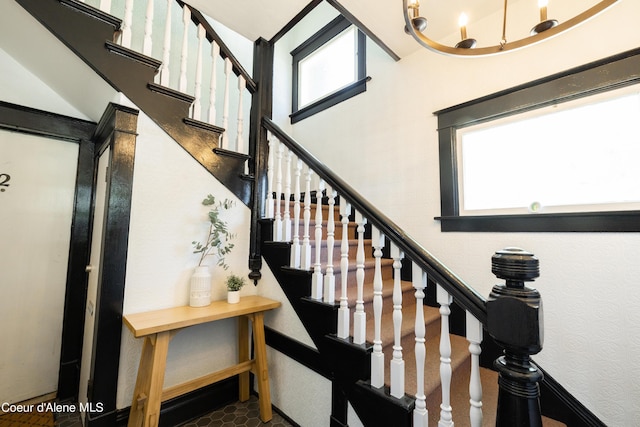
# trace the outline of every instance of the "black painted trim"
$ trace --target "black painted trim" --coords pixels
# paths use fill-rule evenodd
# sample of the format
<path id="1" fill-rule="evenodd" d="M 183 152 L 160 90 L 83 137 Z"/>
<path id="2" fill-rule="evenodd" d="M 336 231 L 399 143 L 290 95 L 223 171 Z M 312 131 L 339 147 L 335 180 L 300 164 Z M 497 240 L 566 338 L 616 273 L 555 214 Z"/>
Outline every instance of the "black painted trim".
<path id="1" fill-rule="evenodd" d="M 93 122 L 69 117 L 54 113 L 6 102 L 0 100 L 0 128 L 58 139 L 77 142 L 83 140 L 90 141 L 97 125 Z"/>
<path id="2" fill-rule="evenodd" d="M 83 2 L 76 0 L 59 0 L 62 5 L 69 7 L 101 21 L 110 25 L 116 30 L 120 28 L 122 24 L 122 20 L 118 18 L 89 5 Z"/>
<path id="3" fill-rule="evenodd" d="M 250 237 L 248 266 L 250 271 L 249 277 L 256 286 L 258 281 L 262 276 L 261 271 L 262 265 L 261 246 L 262 226 L 260 220 L 264 215 L 265 208 L 264 204 L 266 199 L 268 188 L 267 178 L 268 148 L 266 130 L 259 124 L 262 116 L 272 117 L 273 93 L 273 80 L 274 44 L 261 38 L 254 43 L 253 62 L 253 74 L 256 78 L 259 90 L 253 94 L 250 113 L 249 144 L 249 154 L 252 160 L 248 162 L 249 172 L 254 178 L 250 203 L 251 211 Z"/>
<path id="4" fill-rule="evenodd" d="M 70 247 L 67 271 L 61 350 L 57 396 L 59 400 L 73 399 L 77 400 L 79 387 L 79 378 L 82 349 L 86 298 L 87 276 L 85 270 L 89 254 L 89 234 L 91 215 L 91 203 L 93 191 L 94 145 L 91 140 L 96 128 L 95 123 L 18 105 L 0 101 L 0 128 L 8 130 L 79 143 L 79 148 L 75 189 L 75 196 L 71 230 Z"/>
<path id="5" fill-rule="evenodd" d="M 308 4 L 281 29 L 269 40 L 269 44 L 273 45 L 280 39 L 296 26 L 301 20 L 320 4 L 322 3 L 322 0 L 311 0 L 309 4 Z"/>
<path id="6" fill-rule="evenodd" d="M 475 216 L 460 216 L 456 143 L 456 129 L 552 105 L 631 85 L 640 83 L 640 47 L 629 51 L 559 73 L 461 104 L 435 112 L 438 117 L 441 207 L 441 216 L 435 218 L 441 221 L 441 231 L 489 232 L 640 232 L 640 211 L 507 215 Z"/>
<path id="7" fill-rule="evenodd" d="M 120 55 L 138 62 L 152 69 L 157 73 L 157 72 L 162 64 L 162 61 L 156 59 L 143 54 L 115 43 L 108 40 L 105 42 L 105 46 L 108 51 L 112 53 Z"/>
<path id="8" fill-rule="evenodd" d="M 299 91 L 299 64 L 303 59 L 312 54 L 335 37 L 353 25 L 344 16 L 339 15 L 297 47 L 291 53 L 293 58 L 292 63 L 292 112 L 290 116 L 292 124 L 326 109 L 365 91 L 366 91 L 366 84 L 371 78 L 366 76 L 366 37 L 363 32 L 358 29 L 357 36 L 357 48 L 358 52 L 357 61 L 357 80 L 349 85 L 325 96 L 309 105 L 299 109 L 298 99 Z"/>
<path id="9" fill-rule="evenodd" d="M 239 386 L 238 377 L 234 376 L 167 401 L 162 403 L 160 412 L 159 427 L 171 427 L 179 425 L 197 418 L 237 401 L 237 397 L 239 392 Z M 130 407 L 116 410 L 116 427 L 127 427 L 130 411 Z"/>
<path id="10" fill-rule="evenodd" d="M 235 57 L 231 51 L 200 11 L 188 5 L 187 6 L 191 11 L 191 20 L 196 25 L 202 25 L 205 30 L 207 40 L 212 43 L 214 40 L 220 48 L 220 53 L 222 58 L 229 58 L 232 64 L 232 70 L 237 76 L 241 75 L 244 77 L 247 88 L 251 94 L 255 93 L 258 89 L 256 82 L 248 72 L 244 69 L 239 60 Z M 178 1 L 184 8 L 185 2 Z"/>
<path id="11" fill-rule="evenodd" d="M 108 144 L 110 148 L 110 154 L 107 182 L 101 252 L 95 311 L 95 320 L 90 377 L 91 386 L 88 391 L 88 402 L 102 403 L 104 411 L 99 414 L 87 413 L 88 426 L 115 425 L 117 385 L 118 381 L 122 326 L 122 314 L 123 308 L 133 179 L 138 111 L 111 103 L 104 113 L 96 132 L 96 141 Z"/>
<path id="12" fill-rule="evenodd" d="M 195 97 L 191 95 L 172 89 L 168 87 L 157 84 L 153 82 L 149 82 L 147 85 L 148 89 L 156 93 L 164 95 L 173 98 L 186 104 L 189 106 L 195 101 Z"/>
<path id="13" fill-rule="evenodd" d="M 332 379 L 332 374 L 326 370 L 321 359 L 320 353 L 315 349 L 273 329 L 265 326 L 265 336 L 266 344 L 270 347 L 289 357 L 304 366 L 310 369 L 328 379 Z"/>
<path id="14" fill-rule="evenodd" d="M 541 407 L 545 416 L 563 422 L 569 427 L 606 427 L 606 424 L 599 419 L 587 408 L 538 365 L 534 363 L 535 366 L 543 373 L 544 377 L 540 384 L 540 399 Z"/>
<path id="15" fill-rule="evenodd" d="M 69 257 L 63 326 L 60 368 L 57 395 L 58 400 L 74 399 L 78 397 L 84 333 L 85 311 L 87 295 L 87 288 L 88 278 L 85 268 L 89 261 L 90 249 L 90 236 L 92 213 L 92 201 L 94 190 L 93 170 L 95 163 L 95 146 L 93 142 L 82 140 L 79 148 L 74 215 L 71 232 L 71 246 Z"/>
<path id="16" fill-rule="evenodd" d="M 508 215 L 435 217 L 441 221 L 441 231 L 478 232 L 640 232 L 640 211 L 612 211 L 605 212 L 564 213 L 550 214 Z"/>
<path id="17" fill-rule="evenodd" d="M 375 43 L 386 53 L 395 61 L 399 61 L 402 58 L 398 55 L 386 44 L 374 33 L 359 20 L 358 21 L 357 17 L 347 10 L 339 1 L 335 0 L 327 0 L 327 2 L 337 10 L 347 19 L 353 24 L 359 28 L 365 35 Z"/>
<path id="18" fill-rule="evenodd" d="M 194 119 L 187 117 L 183 119 L 184 124 L 206 130 L 210 132 L 221 134 L 225 131 L 223 128 L 213 125 L 209 123 Z M 214 148 L 214 152 L 220 149 Z"/>
<path id="19" fill-rule="evenodd" d="M 348 86 L 337 91 L 291 114 L 290 116 L 292 125 L 304 119 L 320 112 L 340 103 L 357 95 L 366 91 L 366 84 L 372 77 L 366 77 L 357 81 Z"/>

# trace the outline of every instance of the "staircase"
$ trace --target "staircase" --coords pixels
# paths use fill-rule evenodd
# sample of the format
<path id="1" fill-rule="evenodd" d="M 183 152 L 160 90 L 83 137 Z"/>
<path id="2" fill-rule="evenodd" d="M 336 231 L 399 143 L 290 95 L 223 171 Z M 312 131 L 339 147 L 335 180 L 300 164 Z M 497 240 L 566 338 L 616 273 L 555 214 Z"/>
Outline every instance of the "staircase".
<path id="1" fill-rule="evenodd" d="M 165 63 L 127 47 L 129 23 L 77 0 L 16 0 L 103 78 L 130 99 L 256 213 L 264 211 L 267 216 L 256 226 L 259 249 L 315 344 L 326 371 L 331 373 L 334 389 L 344 394 L 366 426 L 452 425 L 461 426 L 495 425 L 498 389 L 497 372 L 479 366 L 486 300 L 475 292 L 350 187 L 285 134 L 267 117 L 252 118 L 266 139 L 260 147 L 244 148 L 242 104 L 244 93 L 257 94 L 257 86 L 202 17 L 182 3 L 184 24 L 196 24 L 199 44 L 210 41 L 214 60 L 224 63 L 224 99 L 222 112 L 215 113 L 216 67 L 211 67 L 212 78 L 207 88 L 201 87 L 206 80 L 197 70 L 193 95 L 184 94 L 184 85 L 171 89 Z M 238 94 L 237 135 L 235 147 L 228 132 L 229 122 L 230 79 L 237 79 Z M 466 312 L 466 337 L 449 333 L 450 310 L 453 300 Z M 202 105 L 207 91 L 210 103 L 208 115 Z M 544 426 L 564 425 L 545 417 Z M 258 189 L 261 177 L 267 181 L 262 195 Z M 336 426 L 347 421 L 334 416 Z M 268 153 L 268 159 L 259 159 L 259 153 Z M 267 170 L 260 170 L 261 161 Z"/>
<path id="2" fill-rule="evenodd" d="M 333 305 L 308 297 L 312 292 L 312 271 L 290 267 L 292 243 L 273 241 L 274 219 L 263 220 L 262 253 L 269 266 L 275 273 L 292 305 L 321 353 L 327 353 L 327 358 L 333 361 L 332 372 L 348 377 L 338 379 L 363 420 L 371 420 L 364 425 L 412 425 L 412 412 L 415 408 L 413 396 L 417 393 L 416 363 L 415 350 L 416 290 L 412 281 L 399 279 L 402 296 L 402 321 L 400 341 L 406 370 L 405 383 L 405 397 L 394 402 L 386 399 L 387 404 L 378 410 L 366 400 L 358 407 L 358 395 L 372 393 L 368 383 L 372 343 L 357 345 L 353 343 L 353 324 L 346 339 L 337 338 L 334 330 L 341 300 L 341 289 L 337 289 Z M 426 357 L 424 376 L 424 393 L 426 397 L 429 425 L 437 426 L 441 416 L 442 386 L 440 379 L 440 336 L 442 329 L 442 319 L 440 308 L 422 303 L 420 307 L 425 325 Z M 468 341 L 462 336 L 447 333 L 451 347 L 451 366 L 450 404 L 451 408 L 468 408 L 454 414 L 455 426 L 472 426 L 468 413 L 471 358 Z M 393 321 L 393 294 L 395 277 L 402 276 L 402 267 L 394 264 L 394 260 L 387 257 L 379 259 L 382 282 L 382 352 L 386 361 L 392 360 L 394 340 Z M 371 228 L 367 227 L 368 238 L 364 239 L 364 284 L 363 301 L 366 318 L 366 336 L 374 337 L 373 280 L 375 273 L 375 251 L 371 237 Z M 330 214 L 336 224 L 334 236 L 342 236 L 346 232 L 348 252 L 355 253 L 358 243 L 358 226 L 352 215 L 348 222 L 342 223 L 337 202 L 335 209 L 328 206 L 326 196 L 321 207 L 323 214 L 321 247 L 325 252 L 328 246 L 327 235 Z M 483 408 L 482 425 L 495 425 L 498 394 L 498 373 L 490 369 L 480 367 Z M 351 259 L 348 266 L 347 299 L 349 307 L 355 307 L 357 290 L 357 267 L 355 259 Z M 279 200 L 279 210 L 293 212 L 296 204 L 292 201 Z M 332 260 L 340 260 L 342 243 L 336 238 Z M 566 425 L 543 416 L 543 425 L 549 427 Z M 384 382 L 387 392 L 390 382 L 390 371 L 386 370 Z M 341 284 L 342 274 L 337 267 L 335 282 Z M 317 207 L 317 197 L 314 193 L 309 204 Z M 300 223 L 297 233 L 302 236 L 305 228 Z M 311 249 L 311 259 L 315 259 L 315 249 Z M 305 203 L 300 203 L 300 210 L 305 209 Z M 310 226 L 314 228 L 318 224 L 311 221 Z M 323 274 L 327 273 L 326 264 L 322 269 Z M 389 411 L 389 406 L 394 407 L 395 411 Z M 346 356 L 347 352 L 358 356 Z M 389 252 L 388 244 L 385 253 Z"/>
<path id="3" fill-rule="evenodd" d="M 273 221 L 267 220 L 265 224 L 266 233 L 263 237 L 263 255 L 269 266 L 277 275 L 291 303 L 303 321 L 315 344 L 322 351 L 326 347 L 328 353 L 344 351 L 360 351 L 362 360 L 358 360 L 355 365 L 369 365 L 366 359 L 370 357 L 374 339 L 373 280 L 375 269 L 374 247 L 371 238 L 364 239 L 364 284 L 363 301 L 366 318 L 366 345 L 354 345 L 352 339 L 344 340 L 337 338 L 333 329 L 318 330 L 317 324 L 334 325 L 340 304 L 341 288 L 336 289 L 335 302 L 324 311 L 326 320 L 310 314 L 309 306 L 320 304 L 308 296 L 312 289 L 312 274 L 303 269 L 292 269 L 289 265 L 292 247 L 289 242 L 273 242 Z M 437 425 L 440 415 L 439 403 L 442 395 L 439 370 L 441 318 L 439 307 L 422 304 L 421 308 L 425 325 L 426 365 L 424 389 L 429 415 L 429 425 Z M 451 364 L 452 374 L 451 405 L 460 411 L 455 420 L 456 425 L 469 426 L 469 370 L 471 355 L 468 350 L 469 344 L 465 338 L 457 335 L 450 335 L 452 359 Z M 386 361 L 392 360 L 394 340 L 393 323 L 393 303 L 394 277 L 401 276 L 401 267 L 394 268 L 394 261 L 389 258 L 380 258 L 380 269 L 382 284 L 382 313 L 381 324 L 382 352 Z M 407 368 L 415 366 L 415 339 L 416 297 L 412 281 L 399 279 L 403 302 L 402 311 L 403 315 L 400 342 Z M 483 403 L 490 408 L 495 407 L 497 402 L 497 372 L 482 368 Z M 400 400 L 402 406 L 397 411 L 406 410 L 405 417 L 409 419 L 414 408 L 412 396 L 417 392 L 416 373 L 408 368 L 405 380 L 405 391 L 407 396 Z M 357 290 L 356 263 L 353 258 L 348 265 L 347 299 L 349 307 L 355 307 Z M 355 253 L 358 244 L 357 223 L 352 219 L 347 223 L 336 227 L 335 236 L 343 236 L 343 226 L 347 228 L 349 253 Z M 337 207 L 331 212 L 326 202 L 322 207 L 324 213 L 323 232 L 321 247 L 326 251 L 328 216 L 332 215 L 336 223 L 342 222 Z M 495 411 L 485 411 L 484 425 L 495 425 Z M 292 290 L 286 283 L 296 283 L 291 286 L 309 290 L 301 296 Z M 339 240 L 334 248 L 333 259 L 339 261 L 341 245 Z M 390 371 L 386 370 L 384 380 L 385 385 L 390 385 Z M 336 284 L 342 280 L 340 269 L 335 274 Z M 363 369 L 362 380 L 368 380 L 370 372 Z M 340 363 L 347 358 L 336 356 L 336 363 Z M 352 370 L 333 366 L 334 371 Z M 295 203 L 289 202 L 289 209 L 293 213 Z M 315 195 L 310 201 L 315 207 L 316 201 Z M 312 247 L 311 259 L 315 259 L 315 251 Z M 365 234 L 370 235 L 372 230 L 368 226 Z M 395 425 L 393 420 L 388 420 L 386 425 Z M 285 210 L 285 203 L 281 201 L 281 211 Z M 353 337 L 353 324 L 348 335 Z M 326 265 L 321 272 L 326 275 Z M 304 233 L 300 224 L 299 234 Z M 347 390 L 347 396 L 354 391 Z M 380 413 L 374 419 L 380 420 Z M 304 203 L 299 207 L 304 210 Z"/>

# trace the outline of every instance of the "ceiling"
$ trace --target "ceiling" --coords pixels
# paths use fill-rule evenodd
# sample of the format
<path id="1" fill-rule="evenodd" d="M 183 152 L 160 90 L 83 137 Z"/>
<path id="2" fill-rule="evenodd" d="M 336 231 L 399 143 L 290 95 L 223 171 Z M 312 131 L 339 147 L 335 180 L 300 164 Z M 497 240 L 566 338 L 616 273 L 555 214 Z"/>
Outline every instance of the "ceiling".
<path id="1" fill-rule="evenodd" d="M 262 37 L 269 40 L 299 13 L 312 0 L 185 0 L 192 6 L 252 41 Z M 403 0 L 333 0 L 352 14 L 374 34 L 392 51 L 401 58 L 423 48 L 404 32 Z M 490 19 L 495 23 L 496 31 L 500 31 L 503 15 L 504 0 L 420 0 L 421 15 L 427 17 L 429 21 L 426 35 L 433 40 L 439 41 L 451 37 L 458 38 L 458 18 L 461 12 L 465 12 L 469 18 L 469 23 Z M 517 18 L 516 14 L 523 14 L 535 21 L 537 17 L 538 0 L 508 0 L 509 20 Z M 562 6 L 568 10 L 583 11 L 601 0 L 562 0 Z M 496 44 L 499 40 L 498 35 L 488 44 Z M 560 0 L 553 0 L 549 3 L 560 4 Z M 526 27 L 526 33 L 532 27 Z"/>
<path id="2" fill-rule="evenodd" d="M 300 12 L 311 0 L 186 0 L 186 2 L 202 12 L 249 39 L 253 41 L 260 37 L 270 39 Z M 356 17 L 394 52 L 399 56 L 403 57 L 419 48 L 413 39 L 404 33 L 404 20 L 402 12 L 402 0 L 339 0 L 340 4 Z"/>

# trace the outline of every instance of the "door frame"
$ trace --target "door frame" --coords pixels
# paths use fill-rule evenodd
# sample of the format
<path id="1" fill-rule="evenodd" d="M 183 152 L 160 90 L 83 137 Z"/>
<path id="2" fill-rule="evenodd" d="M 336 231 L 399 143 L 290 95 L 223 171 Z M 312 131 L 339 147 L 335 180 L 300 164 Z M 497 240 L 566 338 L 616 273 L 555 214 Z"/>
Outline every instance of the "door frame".
<path id="1" fill-rule="evenodd" d="M 87 275 L 85 271 L 89 253 L 92 201 L 94 190 L 93 180 L 95 145 L 92 140 L 97 126 L 96 123 L 23 106 L 0 101 L 0 129 L 36 135 L 79 144 L 75 191 L 66 282 L 60 362 L 57 396 L 57 400 L 77 399 L 78 393 L 87 289 Z"/>
<path id="2" fill-rule="evenodd" d="M 137 122 L 139 110 L 113 103 L 109 103 L 96 129 L 93 139 L 96 145 L 94 160 L 94 169 L 97 173 L 99 156 L 109 147 L 109 160 L 106 177 L 94 177 L 94 190 L 96 179 L 107 179 L 100 259 L 98 271 L 94 326 L 89 375 L 89 384 L 87 392 L 88 402 L 96 409 L 87 411 L 85 421 L 87 426 L 100 426 L 111 427 L 117 424 L 118 414 L 116 404 L 119 369 L 126 270 L 135 153 L 137 134 Z"/>

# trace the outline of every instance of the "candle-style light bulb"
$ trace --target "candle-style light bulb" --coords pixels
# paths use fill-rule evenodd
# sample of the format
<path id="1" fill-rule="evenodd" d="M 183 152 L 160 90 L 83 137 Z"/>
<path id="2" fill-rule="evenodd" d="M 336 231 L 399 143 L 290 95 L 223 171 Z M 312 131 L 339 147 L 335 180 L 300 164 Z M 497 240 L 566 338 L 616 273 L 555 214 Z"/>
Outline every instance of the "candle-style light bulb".
<path id="1" fill-rule="evenodd" d="M 467 31 L 466 26 L 468 22 L 468 18 L 466 14 L 462 13 L 459 18 L 458 22 L 460 29 L 461 41 L 454 46 L 457 48 L 461 48 L 468 49 L 472 48 L 476 46 L 476 40 L 472 38 L 467 38 Z"/>
<path id="2" fill-rule="evenodd" d="M 540 21 L 546 21 L 547 19 L 547 12 L 548 0 L 538 0 L 538 4 L 540 11 Z"/>
<path id="3" fill-rule="evenodd" d="M 465 13 L 461 13 L 458 22 L 460 28 L 461 38 L 463 40 L 467 39 L 467 33 L 466 26 L 468 22 L 468 18 L 466 14 Z"/>
<path id="4" fill-rule="evenodd" d="M 540 12 L 540 22 L 531 29 L 531 35 L 535 35 L 548 30 L 558 25 L 558 21 L 554 19 L 548 19 L 547 12 L 548 0 L 539 0 L 538 4 Z"/>

